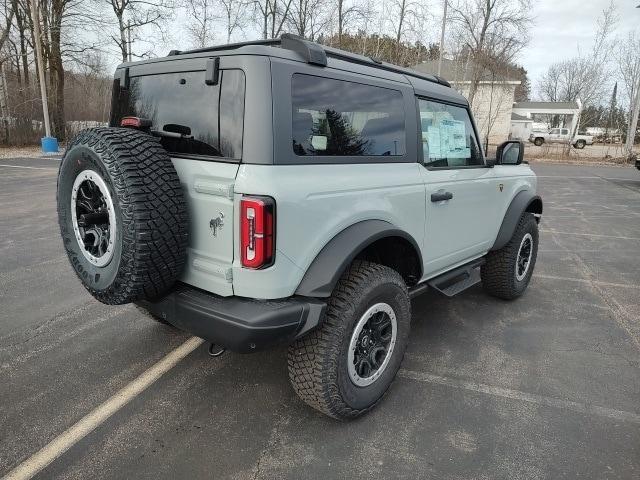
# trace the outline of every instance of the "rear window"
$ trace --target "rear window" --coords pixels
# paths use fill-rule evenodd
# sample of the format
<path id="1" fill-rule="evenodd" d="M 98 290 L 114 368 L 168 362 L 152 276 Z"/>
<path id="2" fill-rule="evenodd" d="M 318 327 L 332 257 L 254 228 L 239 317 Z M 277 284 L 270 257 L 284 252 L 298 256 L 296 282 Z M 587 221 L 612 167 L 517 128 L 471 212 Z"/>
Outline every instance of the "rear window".
<path id="1" fill-rule="evenodd" d="M 300 74 L 294 74 L 292 80 L 292 104 L 293 108 L 292 129 L 292 143 L 294 152 L 300 156 L 399 156 L 405 154 L 405 115 L 403 104 L 402 93 L 396 90 L 351 82 Z"/>
<path id="2" fill-rule="evenodd" d="M 114 98 L 111 117 L 111 126 L 119 126 L 122 117 L 133 116 L 147 119 L 152 122 L 152 130 L 157 131 L 162 145 L 170 153 L 178 155 L 220 157 L 240 159 L 242 155 L 245 80 L 244 73 L 240 70 L 222 70 L 218 84 L 214 86 L 206 85 L 204 72 L 187 72 L 131 77 L 128 89 L 114 88 Z"/>

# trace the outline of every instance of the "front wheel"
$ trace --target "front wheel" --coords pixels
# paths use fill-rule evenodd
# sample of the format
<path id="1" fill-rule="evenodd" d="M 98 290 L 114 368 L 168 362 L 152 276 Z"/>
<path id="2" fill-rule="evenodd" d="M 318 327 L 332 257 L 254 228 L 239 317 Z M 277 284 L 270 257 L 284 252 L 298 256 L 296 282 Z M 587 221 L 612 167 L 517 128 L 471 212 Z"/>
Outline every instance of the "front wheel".
<path id="1" fill-rule="evenodd" d="M 574 147 L 577 149 L 584 149 L 586 142 L 583 140 L 579 140 L 575 143 Z"/>
<path id="2" fill-rule="evenodd" d="M 523 294 L 529 283 L 536 263 L 538 246 L 538 225 L 533 214 L 524 212 L 511 239 L 504 247 L 496 251 L 489 252 L 486 257 L 486 262 L 481 268 L 481 275 L 483 287 L 490 295 L 507 300 L 515 299 Z"/>
<path id="3" fill-rule="evenodd" d="M 357 260 L 342 276 L 330 299 L 325 320 L 322 326 L 289 346 L 288 357 L 289 375 L 293 388 L 301 399 L 314 408 L 332 417 L 340 419 L 354 418 L 371 410 L 381 399 L 393 381 L 402 361 L 408 341 L 411 317 L 411 306 L 406 285 L 400 275 L 396 271 L 378 264 Z"/>
<path id="4" fill-rule="evenodd" d="M 544 139 L 540 137 L 534 139 L 534 145 L 538 146 L 542 146 L 544 142 Z"/>

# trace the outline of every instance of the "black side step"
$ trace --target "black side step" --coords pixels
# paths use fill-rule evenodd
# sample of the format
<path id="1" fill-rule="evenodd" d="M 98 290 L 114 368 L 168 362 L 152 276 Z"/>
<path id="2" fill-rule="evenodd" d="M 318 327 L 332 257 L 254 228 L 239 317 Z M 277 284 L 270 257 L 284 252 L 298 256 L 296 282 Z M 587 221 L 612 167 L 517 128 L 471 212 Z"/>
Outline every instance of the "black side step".
<path id="1" fill-rule="evenodd" d="M 447 296 L 451 297 L 480 282 L 480 266 L 485 263 L 485 258 L 480 258 L 443 274 L 428 281 L 427 284 Z"/>

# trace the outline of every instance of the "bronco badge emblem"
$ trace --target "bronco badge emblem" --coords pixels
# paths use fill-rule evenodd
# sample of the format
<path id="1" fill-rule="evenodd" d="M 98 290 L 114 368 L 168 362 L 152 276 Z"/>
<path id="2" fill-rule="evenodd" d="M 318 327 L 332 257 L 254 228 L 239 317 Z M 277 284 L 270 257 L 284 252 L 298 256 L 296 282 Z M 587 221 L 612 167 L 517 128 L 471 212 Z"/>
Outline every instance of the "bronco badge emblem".
<path id="1" fill-rule="evenodd" d="M 219 212 L 219 216 L 214 219 L 211 219 L 210 222 L 209 226 L 214 237 L 217 237 L 218 230 L 222 228 L 224 225 L 223 218 L 224 220 L 224 214 L 221 212 Z"/>
<path id="2" fill-rule="evenodd" d="M 498 187 L 501 193 L 503 191 L 504 185 L 505 184 L 500 183 L 498 186 Z"/>

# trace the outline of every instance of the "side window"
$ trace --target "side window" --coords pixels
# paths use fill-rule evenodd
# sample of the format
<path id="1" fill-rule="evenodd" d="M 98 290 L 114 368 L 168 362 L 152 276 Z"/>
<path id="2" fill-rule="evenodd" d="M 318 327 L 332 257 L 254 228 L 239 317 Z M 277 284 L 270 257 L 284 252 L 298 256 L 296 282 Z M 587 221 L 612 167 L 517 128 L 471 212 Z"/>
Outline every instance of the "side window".
<path id="1" fill-rule="evenodd" d="M 351 82 L 295 73 L 292 78 L 292 148 L 297 156 L 395 156 L 404 155 L 406 138 L 405 125 L 405 116 L 402 93 L 396 90 Z"/>
<path id="2" fill-rule="evenodd" d="M 550 134 L 554 135 L 558 135 L 559 133 L 559 129 L 552 129 L 550 132 Z"/>
<path id="3" fill-rule="evenodd" d="M 483 165 L 484 163 L 470 119 L 467 109 L 459 107 L 422 99 L 419 99 L 419 106 L 421 129 L 421 135 L 424 164 L 429 167 L 453 167 Z"/>
<path id="4" fill-rule="evenodd" d="M 204 79 L 204 71 L 187 72 L 131 77 L 128 90 L 114 87 L 114 99 L 112 103 L 111 126 L 119 126 L 123 116 L 134 116 L 150 120 L 152 130 L 156 131 L 162 145 L 169 153 L 186 155 L 209 156 L 241 159 L 242 150 L 245 83 L 244 73 L 240 70 L 222 70 L 219 85 L 212 86 L 206 85 Z"/>
<path id="5" fill-rule="evenodd" d="M 567 135 L 569 134 L 569 130 L 567 129 L 562 129 L 562 135 Z"/>

